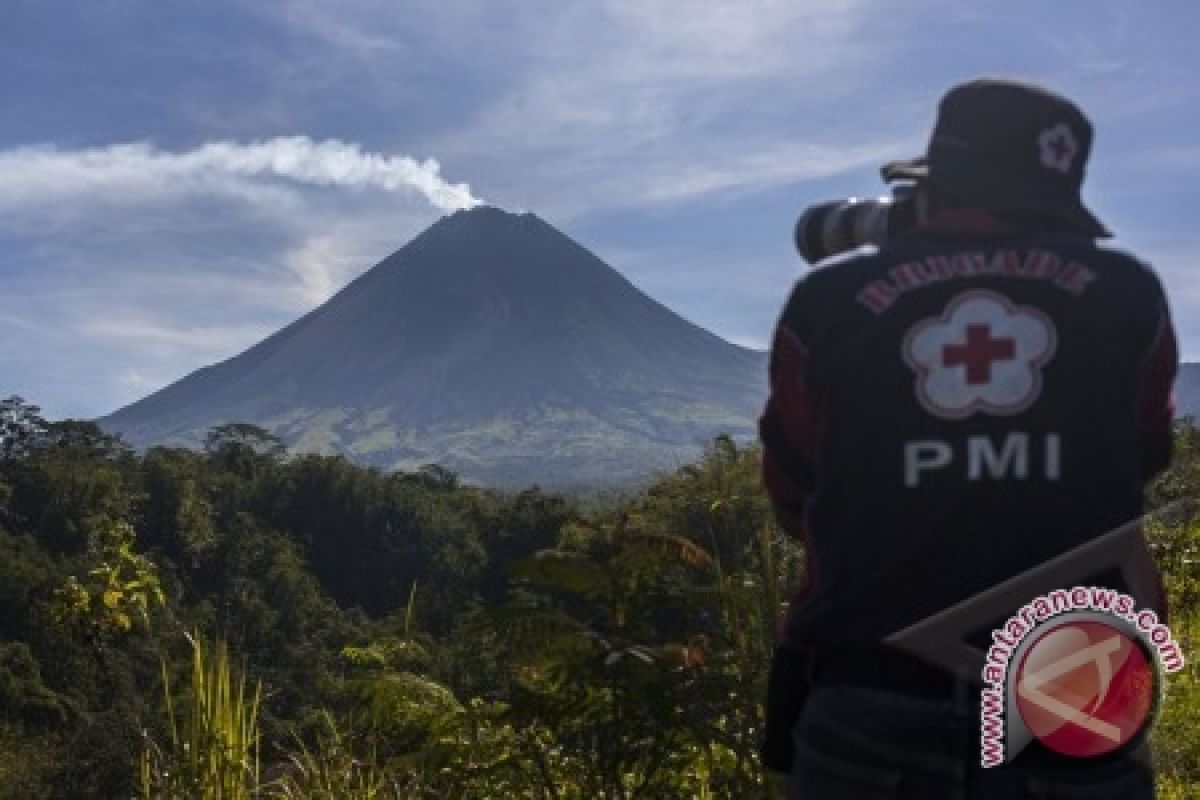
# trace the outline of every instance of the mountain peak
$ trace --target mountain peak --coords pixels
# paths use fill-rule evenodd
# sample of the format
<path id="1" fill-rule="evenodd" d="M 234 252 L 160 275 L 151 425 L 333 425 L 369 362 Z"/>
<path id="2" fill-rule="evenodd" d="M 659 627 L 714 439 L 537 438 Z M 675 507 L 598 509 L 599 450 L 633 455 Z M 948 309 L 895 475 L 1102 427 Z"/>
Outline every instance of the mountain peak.
<path id="1" fill-rule="evenodd" d="M 102 421 L 136 445 L 199 442 L 207 428 L 225 421 L 253 422 L 274 431 L 295 451 L 338 452 L 388 469 L 437 462 L 477 480 L 500 484 L 610 482 L 617 474 L 628 478 L 694 457 L 700 443 L 719 430 L 749 437 L 765 390 L 764 355 L 736 347 L 681 318 L 641 292 L 591 252 L 533 214 L 480 206 L 446 216 L 314 311 L 234 358 L 199 371 Z"/>
<path id="2" fill-rule="evenodd" d="M 481 204 L 469 208 L 457 210 L 442 219 L 441 223 L 449 223 L 459 227 L 464 225 L 473 226 L 486 225 L 495 226 L 516 226 L 533 221 L 542 222 L 536 215 L 528 212 L 512 212 L 499 207 L 485 204 Z"/>
<path id="3" fill-rule="evenodd" d="M 533 213 L 508 211 L 495 206 L 481 205 L 446 215 L 386 261 L 387 269 L 402 269 L 410 280 L 424 279 L 443 281 L 448 279 L 471 280 L 482 276 L 488 282 L 500 281 L 506 285 L 506 294 L 552 295 L 564 288 L 560 284 L 568 276 L 575 280 L 587 275 L 592 282 L 628 284 L 622 276 L 579 244 Z"/>
<path id="4" fill-rule="evenodd" d="M 498 206 L 487 204 L 480 204 L 467 208 L 459 209 L 448 215 L 449 218 L 474 219 L 483 219 L 518 218 L 532 215 L 522 212 L 512 212 Z"/>
<path id="5" fill-rule="evenodd" d="M 512 212 L 495 206 L 480 205 L 467 209 L 460 209 L 442 218 L 425 232 L 447 239 L 459 239 L 465 242 L 474 241 L 476 237 L 528 238 L 534 236 L 565 238 L 559 231 L 533 213 L 527 212 Z"/>

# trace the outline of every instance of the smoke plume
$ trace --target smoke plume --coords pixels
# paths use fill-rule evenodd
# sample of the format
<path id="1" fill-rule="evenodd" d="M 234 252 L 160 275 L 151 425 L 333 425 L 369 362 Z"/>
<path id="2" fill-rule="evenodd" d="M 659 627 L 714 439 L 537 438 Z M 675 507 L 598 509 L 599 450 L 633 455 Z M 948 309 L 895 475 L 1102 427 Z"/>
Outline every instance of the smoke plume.
<path id="1" fill-rule="evenodd" d="M 208 143 L 187 152 L 162 151 L 147 143 L 122 144 L 83 150 L 61 150 L 51 147 L 26 147 L 0 152 L 0 173 L 6 176 L 1 193 L 12 199 L 108 190 L 152 191 L 189 183 L 203 183 L 224 177 L 237 179 L 276 178 L 308 185 L 359 188 L 375 187 L 388 191 L 416 190 L 443 213 L 480 204 L 466 183 L 449 183 L 441 176 L 439 163 L 431 158 L 419 161 L 407 156 L 365 152 L 360 145 L 336 140 L 315 141 L 303 135 L 248 143 L 225 141 Z"/>

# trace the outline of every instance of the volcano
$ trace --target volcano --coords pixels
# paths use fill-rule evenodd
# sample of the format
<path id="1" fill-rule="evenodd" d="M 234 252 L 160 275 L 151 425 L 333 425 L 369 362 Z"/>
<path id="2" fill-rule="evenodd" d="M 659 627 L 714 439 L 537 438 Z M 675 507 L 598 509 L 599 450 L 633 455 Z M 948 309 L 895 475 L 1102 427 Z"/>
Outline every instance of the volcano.
<path id="1" fill-rule="evenodd" d="M 718 432 L 749 439 L 766 393 L 766 354 L 733 345 L 687 321 L 641 292 L 612 268 L 537 216 L 480 206 L 445 217 L 313 311 L 232 359 L 201 369 L 98 422 L 139 448 L 155 445 L 198 445 L 209 428 L 227 422 L 251 422 L 274 432 L 295 452 L 341 453 L 353 461 L 390 470 L 437 463 L 468 480 L 491 485 L 601 486 L 635 481 L 694 459 L 707 441 Z"/>

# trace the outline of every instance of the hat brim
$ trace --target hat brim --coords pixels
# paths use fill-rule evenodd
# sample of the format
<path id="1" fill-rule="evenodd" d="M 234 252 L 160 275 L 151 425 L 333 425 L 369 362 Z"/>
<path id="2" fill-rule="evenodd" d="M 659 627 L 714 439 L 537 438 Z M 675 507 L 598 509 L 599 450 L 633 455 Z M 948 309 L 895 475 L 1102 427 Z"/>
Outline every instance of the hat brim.
<path id="1" fill-rule="evenodd" d="M 1008 206 L 1011 211 L 1032 211 L 1060 221 L 1083 233 L 1096 238 L 1109 238 L 1113 235 L 1101 221 L 1078 199 L 1071 202 L 1048 202 L 1041 192 L 1018 199 L 1010 197 L 995 198 L 995 203 L 988 203 L 997 207 Z M 886 163 L 880 169 L 883 180 L 888 183 L 906 180 L 919 181 L 928 179 L 930 175 L 929 161 L 926 155 L 911 159 Z"/>
<path id="2" fill-rule="evenodd" d="M 1110 238 L 1114 234 L 1079 200 L 1065 202 L 1044 202 L 1042 195 L 1037 195 L 1022 204 L 1022 207 L 1043 214 L 1049 218 L 1058 220 L 1087 235 L 1096 238 Z"/>

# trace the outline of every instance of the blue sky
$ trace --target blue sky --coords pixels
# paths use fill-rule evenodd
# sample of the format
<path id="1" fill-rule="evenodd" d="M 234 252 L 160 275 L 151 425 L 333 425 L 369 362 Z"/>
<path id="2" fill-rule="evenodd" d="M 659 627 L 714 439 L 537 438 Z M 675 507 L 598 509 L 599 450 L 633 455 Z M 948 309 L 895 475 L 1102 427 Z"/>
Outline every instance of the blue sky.
<path id="1" fill-rule="evenodd" d="M 1169 290 L 1186 360 L 1200 360 L 1200 156 L 1199 5 L 1193 2 L 1005 2 L 838 0 L 776 2 L 409 0 L 154 0 L 1 0 L 0 16 L 0 396 L 18 392 L 54 418 L 105 414 L 203 366 L 233 355 L 315 306 L 448 211 L 475 198 L 516 211 L 533 211 L 572 236 L 667 306 L 734 342 L 763 347 L 791 282 L 803 267 L 791 248 L 791 223 L 809 202 L 880 192 L 878 164 L 923 150 L 939 96 L 955 82 L 990 73 L 1036 80 L 1075 98 L 1098 128 L 1084 197 L 1124 245 L 1155 264 Z"/>

